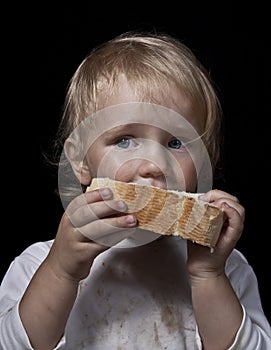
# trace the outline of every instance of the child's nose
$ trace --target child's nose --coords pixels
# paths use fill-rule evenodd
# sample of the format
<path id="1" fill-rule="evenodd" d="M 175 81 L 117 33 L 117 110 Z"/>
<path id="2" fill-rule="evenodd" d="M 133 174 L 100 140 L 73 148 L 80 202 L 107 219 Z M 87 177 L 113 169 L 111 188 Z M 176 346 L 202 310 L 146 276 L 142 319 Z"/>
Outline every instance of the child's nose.
<path id="1" fill-rule="evenodd" d="M 148 160 L 142 160 L 139 170 L 139 175 L 142 177 L 153 177 L 166 176 L 165 172 L 166 170 L 166 168 L 165 167 L 161 167 L 161 165 L 155 162 Z"/>
<path id="2" fill-rule="evenodd" d="M 138 153 L 136 155 L 140 161 L 138 170 L 141 177 L 160 177 L 166 178 L 175 171 L 176 167 L 178 167 L 178 163 L 175 158 L 171 153 L 169 149 L 161 142 L 161 143 L 156 140 L 145 140 L 142 143 L 142 147 L 139 147 Z"/>
<path id="3" fill-rule="evenodd" d="M 144 154 L 141 154 L 142 158 L 140 166 L 140 176 L 144 177 L 149 176 L 153 176 L 155 177 L 162 176 L 166 177 L 169 171 L 171 159 L 170 155 L 167 149 L 158 142 L 149 141 L 145 143 L 144 148 Z"/>
<path id="4" fill-rule="evenodd" d="M 145 155 L 142 155 L 139 172 L 140 172 L 140 176 L 145 177 L 151 176 L 155 177 L 162 176 L 166 177 L 169 171 L 170 166 L 169 165 L 169 155 L 167 150 L 160 145 L 155 145 L 154 147 L 150 147 L 152 148 L 144 151 L 146 151 Z"/>

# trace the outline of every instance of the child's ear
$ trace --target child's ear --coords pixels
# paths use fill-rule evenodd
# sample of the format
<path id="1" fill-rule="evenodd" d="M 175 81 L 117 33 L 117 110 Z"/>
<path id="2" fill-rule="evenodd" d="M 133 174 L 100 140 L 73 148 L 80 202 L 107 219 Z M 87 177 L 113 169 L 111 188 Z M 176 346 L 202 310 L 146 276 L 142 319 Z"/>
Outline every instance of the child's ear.
<path id="1" fill-rule="evenodd" d="M 85 159 L 85 157 L 82 157 L 81 151 L 76 143 L 76 141 L 70 138 L 68 138 L 65 142 L 64 146 L 64 150 L 65 154 L 71 165 L 74 172 L 74 173 L 81 184 L 87 186 L 90 184 L 92 177 L 89 168 Z"/>

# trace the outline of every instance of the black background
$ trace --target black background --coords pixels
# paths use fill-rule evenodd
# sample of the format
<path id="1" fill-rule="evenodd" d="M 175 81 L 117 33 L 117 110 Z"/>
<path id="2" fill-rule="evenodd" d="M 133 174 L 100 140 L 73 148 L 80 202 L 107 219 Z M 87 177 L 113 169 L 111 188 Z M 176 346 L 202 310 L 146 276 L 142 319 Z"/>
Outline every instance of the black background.
<path id="1" fill-rule="evenodd" d="M 237 196 L 246 209 L 246 222 L 243 235 L 237 246 L 245 255 L 257 275 L 264 311 L 271 321 L 270 244 L 270 191 L 269 187 L 270 157 L 270 45 L 268 15 L 267 9 L 259 2 L 250 5 L 246 3 L 237 5 L 227 1 L 188 3 L 180 1 L 175 3 L 125 3 L 121 6 L 78 1 L 70 4 L 45 3 L 29 6 L 11 4 L 11 8 L 1 11 L 6 24 L 2 30 L 2 141 L 2 206 L 2 233 L 0 277 L 4 274 L 13 258 L 31 243 L 54 238 L 63 209 L 54 191 L 57 184 L 56 171 L 47 165 L 43 153 L 48 153 L 60 119 L 67 86 L 70 78 L 81 61 L 94 46 L 128 30 L 153 30 L 166 32 L 184 41 L 210 71 L 216 83 L 224 111 L 225 149 L 223 156 L 223 178 L 213 184 Z"/>

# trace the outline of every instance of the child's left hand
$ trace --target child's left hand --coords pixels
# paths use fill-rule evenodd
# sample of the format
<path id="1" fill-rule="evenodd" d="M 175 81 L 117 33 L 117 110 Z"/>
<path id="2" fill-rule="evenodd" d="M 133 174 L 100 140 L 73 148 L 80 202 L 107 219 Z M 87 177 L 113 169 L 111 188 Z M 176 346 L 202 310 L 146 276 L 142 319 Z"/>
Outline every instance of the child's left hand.
<path id="1" fill-rule="evenodd" d="M 188 270 L 191 276 L 203 278 L 215 277 L 224 272 L 225 264 L 228 257 L 236 245 L 241 236 L 243 230 L 245 214 L 245 210 L 241 205 L 236 197 L 220 190 L 211 190 L 200 196 L 200 199 L 213 204 L 219 207 L 224 211 L 226 219 L 213 253 L 209 247 L 205 247 L 195 243 L 188 241 Z"/>

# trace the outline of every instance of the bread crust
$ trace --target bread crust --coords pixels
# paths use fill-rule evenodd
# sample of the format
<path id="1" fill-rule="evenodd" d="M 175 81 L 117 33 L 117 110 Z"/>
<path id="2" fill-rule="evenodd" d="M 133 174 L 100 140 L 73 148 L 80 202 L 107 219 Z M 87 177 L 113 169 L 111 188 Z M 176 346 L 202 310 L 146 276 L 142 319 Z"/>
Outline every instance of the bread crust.
<path id="1" fill-rule="evenodd" d="M 113 193 L 114 199 L 125 201 L 128 207 L 128 213 L 132 213 L 137 219 L 139 228 L 155 232 L 159 234 L 179 236 L 210 248 L 214 248 L 216 244 L 224 222 L 224 215 L 222 210 L 216 206 L 198 199 L 198 194 L 170 190 L 166 190 L 155 187 L 132 183 L 127 183 L 106 178 L 94 178 L 86 191 L 90 191 L 107 187 L 111 189 Z"/>

